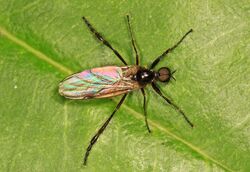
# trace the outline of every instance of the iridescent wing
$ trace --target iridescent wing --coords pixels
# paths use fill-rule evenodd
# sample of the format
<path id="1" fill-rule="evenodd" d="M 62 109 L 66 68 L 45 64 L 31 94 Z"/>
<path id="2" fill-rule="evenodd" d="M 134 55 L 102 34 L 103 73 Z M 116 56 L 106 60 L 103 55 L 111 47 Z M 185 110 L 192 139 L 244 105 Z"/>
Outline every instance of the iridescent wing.
<path id="1" fill-rule="evenodd" d="M 137 72 L 138 68 L 137 66 L 128 66 L 124 67 L 110 66 L 95 68 L 71 75 L 62 81 L 59 86 L 59 93 L 63 96 L 67 98 L 74 99 L 79 99 L 100 98 L 111 97 L 126 93 L 135 89 L 142 88 L 138 83 L 130 78 Z"/>

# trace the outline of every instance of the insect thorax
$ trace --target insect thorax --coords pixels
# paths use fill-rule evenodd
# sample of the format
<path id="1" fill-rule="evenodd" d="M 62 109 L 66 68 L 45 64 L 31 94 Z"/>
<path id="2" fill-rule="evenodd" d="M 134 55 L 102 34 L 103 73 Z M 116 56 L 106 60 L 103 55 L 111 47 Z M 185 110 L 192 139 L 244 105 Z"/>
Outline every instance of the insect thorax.
<path id="1" fill-rule="evenodd" d="M 131 66 L 127 66 L 121 67 L 123 75 L 123 77 L 132 79 L 134 75 L 136 75 L 138 71 L 140 68 L 139 66 L 133 65 Z"/>
<path id="2" fill-rule="evenodd" d="M 154 71 L 149 70 L 143 67 L 137 66 L 136 65 L 132 66 L 122 67 L 123 72 L 123 76 L 126 77 L 130 78 L 132 80 L 137 82 L 142 86 L 143 86 L 154 81 L 156 75 Z"/>

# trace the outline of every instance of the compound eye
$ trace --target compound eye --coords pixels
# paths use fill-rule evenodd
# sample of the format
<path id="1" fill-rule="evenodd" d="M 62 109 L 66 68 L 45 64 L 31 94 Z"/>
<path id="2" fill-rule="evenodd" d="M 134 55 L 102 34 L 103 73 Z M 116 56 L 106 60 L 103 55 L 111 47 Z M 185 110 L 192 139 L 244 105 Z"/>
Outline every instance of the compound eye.
<path id="1" fill-rule="evenodd" d="M 169 81 L 171 77 L 171 73 L 169 68 L 165 67 L 163 67 L 159 69 L 158 72 L 159 76 L 158 77 L 159 81 L 164 82 L 168 82 Z"/>

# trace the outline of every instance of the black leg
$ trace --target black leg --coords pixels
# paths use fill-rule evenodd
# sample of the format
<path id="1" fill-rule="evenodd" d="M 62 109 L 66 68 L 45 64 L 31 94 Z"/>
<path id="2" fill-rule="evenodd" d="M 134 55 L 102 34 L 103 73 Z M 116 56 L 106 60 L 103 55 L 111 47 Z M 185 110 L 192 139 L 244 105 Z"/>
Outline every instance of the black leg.
<path id="1" fill-rule="evenodd" d="M 139 57 L 138 52 L 136 48 L 135 43 L 132 32 L 131 27 L 129 16 L 130 15 L 127 15 L 127 19 L 129 28 L 129 33 L 130 31 L 132 45 L 136 55 L 136 65 L 139 65 Z"/>
<path id="2" fill-rule="evenodd" d="M 194 30 L 190 29 L 176 44 L 172 47 L 166 50 L 163 54 L 156 58 L 152 64 L 151 63 L 150 69 L 153 69 L 159 62 L 159 61 L 163 59 L 163 57 L 165 57 L 168 53 L 172 51 L 184 40 L 187 35 L 193 31 Z"/>
<path id="3" fill-rule="evenodd" d="M 98 131 L 92 138 L 87 149 L 86 150 L 84 158 L 83 165 L 86 165 L 87 164 L 87 160 L 90 152 L 94 144 L 95 144 L 99 137 L 103 132 L 106 128 L 109 123 L 116 112 L 120 107 L 124 101 L 126 97 L 127 94 L 125 94 L 120 101 L 111 115 L 102 126 Z"/>
<path id="4" fill-rule="evenodd" d="M 146 97 L 145 92 L 143 88 L 141 88 L 141 91 L 143 95 L 144 99 L 143 106 L 145 119 L 145 123 L 148 131 L 150 134 L 151 131 L 148 124 L 147 117 L 146 104 Z"/>
<path id="5" fill-rule="evenodd" d="M 110 48 L 119 59 L 126 65 L 127 65 L 127 64 L 123 58 L 118 52 L 118 51 L 114 49 L 108 41 L 104 39 L 102 35 L 98 32 L 96 30 L 89 22 L 85 17 L 82 17 L 82 18 L 91 32 L 95 35 L 96 38 L 102 42 L 103 42 L 103 44 Z"/>
<path id="6" fill-rule="evenodd" d="M 181 109 L 176 105 L 172 102 L 169 100 L 171 99 L 169 99 L 162 94 L 160 90 L 156 85 L 155 83 L 152 83 L 152 86 L 153 88 L 156 92 L 158 94 L 168 102 L 166 103 L 168 103 L 176 110 L 181 114 L 191 127 L 195 126 L 192 124 L 192 123 L 187 117 Z"/>

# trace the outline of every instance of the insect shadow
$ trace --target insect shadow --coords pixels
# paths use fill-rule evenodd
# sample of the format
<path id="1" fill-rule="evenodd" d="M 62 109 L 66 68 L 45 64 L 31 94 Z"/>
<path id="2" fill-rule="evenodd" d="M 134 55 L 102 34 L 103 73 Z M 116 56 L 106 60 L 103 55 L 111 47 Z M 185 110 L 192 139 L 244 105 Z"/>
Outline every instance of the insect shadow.
<path id="1" fill-rule="evenodd" d="M 82 99 L 102 98 L 115 97 L 113 96 L 123 95 L 119 102 L 112 113 L 92 138 L 87 148 L 84 156 L 83 163 L 85 166 L 87 163 L 88 157 L 93 146 L 106 128 L 110 122 L 114 115 L 123 103 L 128 93 L 134 90 L 140 89 L 141 93 L 143 96 L 143 107 L 146 127 L 149 133 L 151 131 L 148 122 L 147 118 L 146 103 L 146 95 L 144 89 L 147 85 L 151 85 L 154 91 L 161 97 L 173 108 L 181 114 L 189 125 L 193 128 L 193 125 L 182 110 L 174 103 L 170 99 L 163 95 L 158 86 L 157 87 L 157 82 L 162 82 L 167 84 L 171 79 L 175 79 L 172 75 L 176 72 L 171 70 L 167 67 L 161 67 L 158 71 L 154 70 L 156 66 L 166 55 L 174 50 L 185 38 L 189 34 L 194 30 L 191 29 L 173 46 L 164 51 L 161 55 L 156 58 L 148 68 L 139 65 L 139 57 L 131 29 L 130 19 L 128 15 L 126 15 L 128 24 L 129 32 L 131 39 L 132 46 L 136 56 L 136 60 L 135 65 L 128 65 L 124 58 L 120 54 L 90 23 L 85 17 L 81 17 L 92 34 L 100 41 L 106 46 L 111 49 L 124 65 L 123 67 L 115 66 L 110 66 L 100 67 L 82 71 L 82 72 L 73 74 L 64 79 L 59 85 L 59 93 L 63 96 L 70 99 L 77 99 L 84 100 Z"/>

